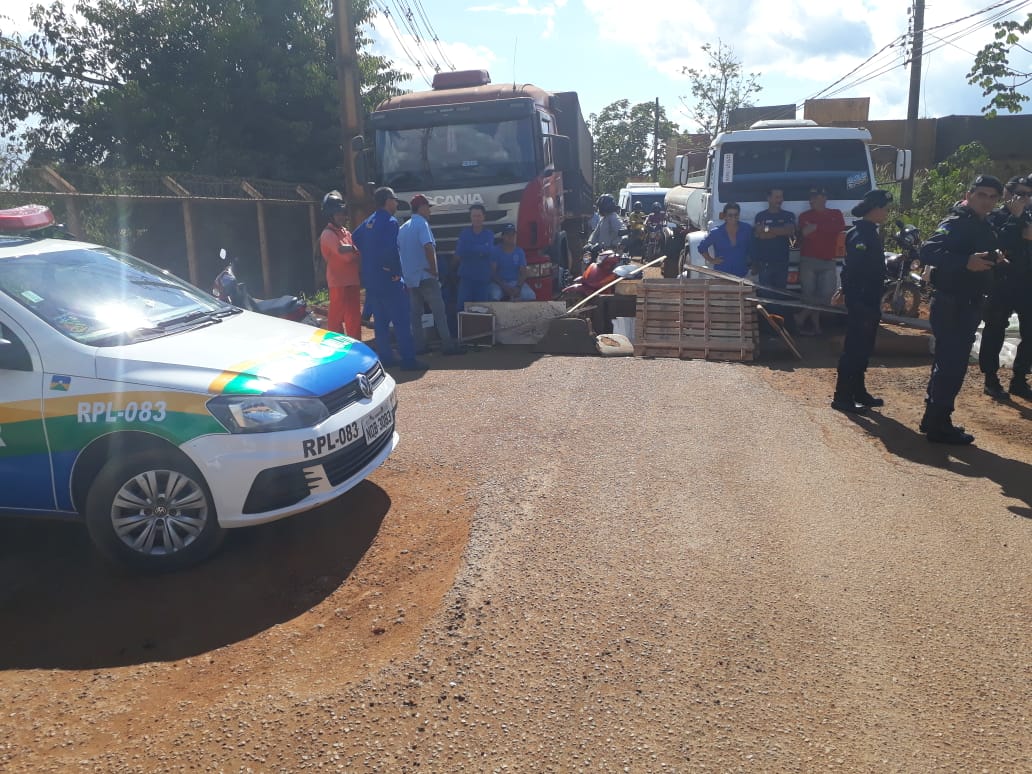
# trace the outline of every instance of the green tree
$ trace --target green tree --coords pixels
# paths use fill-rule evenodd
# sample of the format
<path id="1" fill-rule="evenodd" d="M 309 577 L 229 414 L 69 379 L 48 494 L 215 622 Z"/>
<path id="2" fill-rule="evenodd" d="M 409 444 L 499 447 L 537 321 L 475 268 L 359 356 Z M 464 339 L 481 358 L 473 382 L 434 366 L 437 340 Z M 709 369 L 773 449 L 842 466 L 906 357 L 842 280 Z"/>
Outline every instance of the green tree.
<path id="1" fill-rule="evenodd" d="M 987 149 L 978 141 L 960 147 L 933 168 L 919 175 L 915 184 L 912 208 L 901 217 L 916 226 L 925 239 L 934 232 L 938 224 L 962 197 L 973 179 L 979 174 L 993 168 Z"/>
<path id="2" fill-rule="evenodd" d="M 976 54 L 974 63 L 968 75 L 968 82 L 982 88 L 984 96 L 990 97 L 990 101 L 982 109 L 987 115 L 994 116 L 1002 109 L 1014 114 L 1021 112 L 1023 103 L 1030 97 L 1018 90 L 1032 81 L 1032 73 L 1022 73 L 1009 67 L 1010 54 L 1015 47 L 1028 53 L 1028 48 L 1021 43 L 1022 37 L 1032 32 L 1032 14 L 1023 22 L 1009 20 L 995 23 L 995 39 L 984 47 Z"/>
<path id="3" fill-rule="evenodd" d="M 653 168 L 653 150 L 656 102 L 644 102 L 631 106 L 629 100 L 623 99 L 607 105 L 597 114 L 590 114 L 588 121 L 594 144 L 594 188 L 597 193 L 616 193 L 631 178 L 651 177 Z M 665 109 L 660 105 L 659 126 L 659 155 L 661 171 L 665 161 L 667 139 L 677 133 L 678 127 L 666 118 Z"/>
<path id="4" fill-rule="evenodd" d="M 688 96 L 681 98 L 702 131 L 713 136 L 727 128 L 731 112 L 737 108 L 753 106 L 749 98 L 763 89 L 758 82 L 759 73 L 744 73 L 741 61 L 737 59 L 731 46 L 719 40 L 716 46 L 705 42 L 701 47 L 707 56 L 707 66 L 702 69 L 683 67 L 682 74 L 688 76 L 693 104 L 688 106 Z"/>
<path id="5" fill-rule="evenodd" d="M 330 183 L 339 179 L 336 170 L 341 155 L 332 6 L 330 0 L 104 0 L 76 4 L 74 15 L 58 0 L 50 6 L 35 6 L 30 15 L 36 31 L 26 36 L 0 34 L 0 132 L 19 141 L 35 161 L 190 172 L 218 176 L 245 176 Z M 366 106 L 394 93 L 402 76 L 382 59 L 365 54 L 360 61 Z M 369 19 L 369 0 L 349 0 L 360 23 Z"/>

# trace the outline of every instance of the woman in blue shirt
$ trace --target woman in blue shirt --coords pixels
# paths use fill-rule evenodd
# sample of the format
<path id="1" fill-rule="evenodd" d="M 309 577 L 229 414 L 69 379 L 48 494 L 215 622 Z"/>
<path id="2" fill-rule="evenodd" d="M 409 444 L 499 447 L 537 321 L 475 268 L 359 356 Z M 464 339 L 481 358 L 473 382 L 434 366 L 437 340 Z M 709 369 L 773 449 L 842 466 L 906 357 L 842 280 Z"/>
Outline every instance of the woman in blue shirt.
<path id="1" fill-rule="evenodd" d="M 494 233 L 489 229 L 484 228 L 486 211 L 483 205 L 475 204 L 470 207 L 471 226 L 466 228 L 459 234 L 455 250 L 455 254 L 459 260 L 458 272 L 459 282 L 457 297 L 457 311 L 464 311 L 466 302 L 486 301 L 490 299 L 490 289 L 492 277 L 492 270 L 490 257 L 494 244 Z"/>
<path id="2" fill-rule="evenodd" d="M 720 271 L 740 277 L 745 277 L 749 269 L 749 253 L 752 240 L 752 228 L 740 226 L 741 208 L 736 202 L 727 202 L 719 216 L 724 223 L 710 231 L 699 244 L 699 252 L 706 262 L 718 267 Z M 715 248 L 716 256 L 710 255 L 710 247 Z"/>

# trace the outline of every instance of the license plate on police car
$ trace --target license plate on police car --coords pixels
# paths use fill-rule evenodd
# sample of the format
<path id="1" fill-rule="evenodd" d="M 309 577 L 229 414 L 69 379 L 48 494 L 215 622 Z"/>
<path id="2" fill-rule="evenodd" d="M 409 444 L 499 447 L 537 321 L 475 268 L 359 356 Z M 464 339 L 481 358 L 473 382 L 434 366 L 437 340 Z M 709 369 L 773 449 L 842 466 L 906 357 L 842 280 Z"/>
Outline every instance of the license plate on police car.
<path id="1" fill-rule="evenodd" d="M 372 444 L 384 431 L 389 431 L 393 423 L 393 418 L 389 403 L 384 403 L 376 410 L 362 420 L 363 424 L 363 432 L 367 444 Z"/>

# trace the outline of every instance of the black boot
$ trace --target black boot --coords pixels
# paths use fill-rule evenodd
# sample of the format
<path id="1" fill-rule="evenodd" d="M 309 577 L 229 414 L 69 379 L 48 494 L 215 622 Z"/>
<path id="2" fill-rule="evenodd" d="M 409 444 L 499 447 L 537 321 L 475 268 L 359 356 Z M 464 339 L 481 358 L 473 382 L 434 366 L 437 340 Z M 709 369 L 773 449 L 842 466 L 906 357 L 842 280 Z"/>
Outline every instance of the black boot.
<path id="1" fill-rule="evenodd" d="M 884 406 L 884 400 L 872 395 L 867 391 L 865 383 L 865 375 L 862 373 L 856 381 L 856 387 L 853 396 L 855 402 L 867 407 L 880 407 Z"/>
<path id="2" fill-rule="evenodd" d="M 859 403 L 854 399 L 856 381 L 854 377 L 844 375 L 842 372 L 838 372 L 834 396 L 831 405 L 833 409 L 850 414 L 865 414 L 868 410 L 866 406 Z"/>
<path id="3" fill-rule="evenodd" d="M 1009 386 L 1008 392 L 1013 395 L 1023 398 L 1027 400 L 1032 400 L 1032 387 L 1029 386 L 1026 375 L 1014 373 Z"/>
<path id="4" fill-rule="evenodd" d="M 922 433 L 927 433 L 930 426 L 929 419 L 932 414 L 928 411 L 929 403 L 928 399 L 926 397 L 925 402 L 926 409 L 919 426 L 919 431 Z M 950 419 L 951 426 L 956 430 L 960 432 L 964 432 L 965 428 L 961 426 L 952 425 L 952 420 Z M 947 417 L 951 417 L 954 409 L 950 408 L 947 413 Z"/>
<path id="5" fill-rule="evenodd" d="M 951 417 L 952 411 L 947 407 L 928 403 L 921 426 L 929 442 L 959 445 L 968 445 L 974 441 L 974 437 L 952 424 Z"/>
<path id="6" fill-rule="evenodd" d="M 997 374 L 994 372 L 985 374 L 985 381 L 983 390 L 984 394 L 989 396 L 996 400 L 1006 400 L 1008 396 L 1007 391 L 1004 390 Z"/>

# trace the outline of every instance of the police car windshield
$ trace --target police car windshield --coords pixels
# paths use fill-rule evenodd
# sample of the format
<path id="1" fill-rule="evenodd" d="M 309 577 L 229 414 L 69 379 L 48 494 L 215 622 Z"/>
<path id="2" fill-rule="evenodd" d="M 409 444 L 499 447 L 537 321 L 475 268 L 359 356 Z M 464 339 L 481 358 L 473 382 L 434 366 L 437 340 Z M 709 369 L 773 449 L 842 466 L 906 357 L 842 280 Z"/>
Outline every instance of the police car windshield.
<path id="1" fill-rule="evenodd" d="M 107 346 L 166 335 L 183 330 L 182 320 L 191 325 L 208 324 L 231 307 L 172 275 L 132 256 L 102 247 L 79 247 L 53 252 L 38 252 L 0 258 L 0 291 L 68 337 L 85 344 Z"/>

